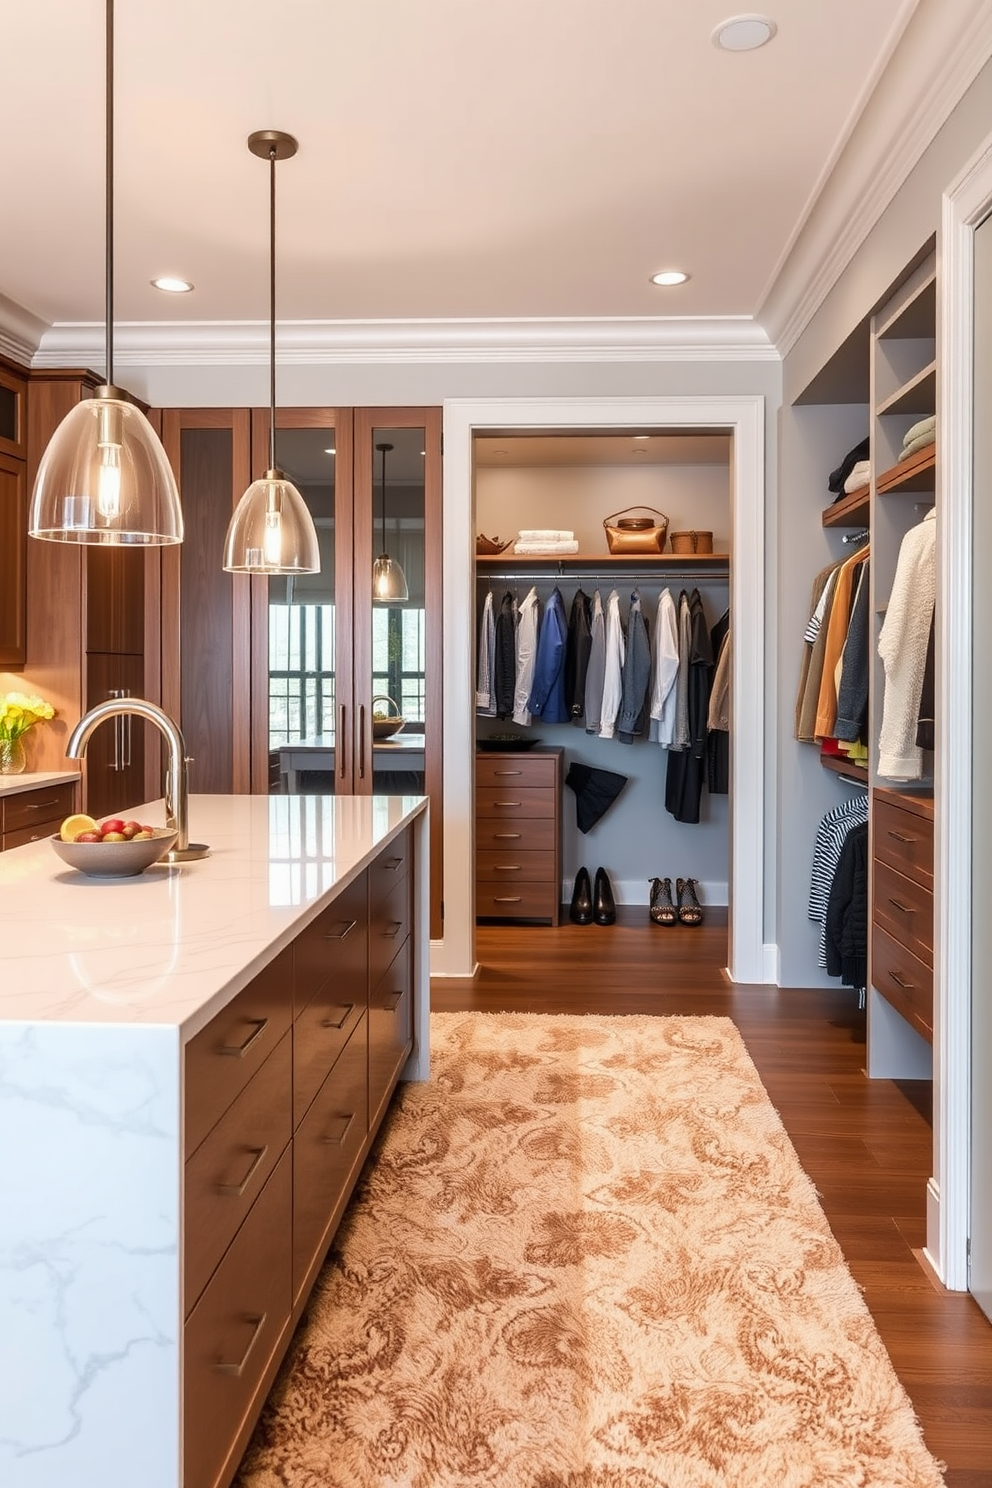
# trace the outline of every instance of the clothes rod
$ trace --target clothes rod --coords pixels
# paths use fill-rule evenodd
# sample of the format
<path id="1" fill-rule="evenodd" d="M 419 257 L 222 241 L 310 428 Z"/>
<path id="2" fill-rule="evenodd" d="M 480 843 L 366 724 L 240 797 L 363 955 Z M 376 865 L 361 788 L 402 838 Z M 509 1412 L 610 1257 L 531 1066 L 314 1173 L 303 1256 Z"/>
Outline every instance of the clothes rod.
<path id="1" fill-rule="evenodd" d="M 494 581 L 520 583 L 533 579 L 577 581 L 580 585 L 583 580 L 611 584 L 615 587 L 619 587 L 629 580 L 666 584 L 671 580 L 729 580 L 729 570 L 724 567 L 707 570 L 694 569 L 685 571 L 669 569 L 662 571 L 655 569 L 643 571 L 628 569 L 606 573 L 593 571 L 581 572 L 554 570 L 538 571 L 531 569 L 497 573 L 493 572 L 477 572 L 477 581 L 490 583 Z"/>

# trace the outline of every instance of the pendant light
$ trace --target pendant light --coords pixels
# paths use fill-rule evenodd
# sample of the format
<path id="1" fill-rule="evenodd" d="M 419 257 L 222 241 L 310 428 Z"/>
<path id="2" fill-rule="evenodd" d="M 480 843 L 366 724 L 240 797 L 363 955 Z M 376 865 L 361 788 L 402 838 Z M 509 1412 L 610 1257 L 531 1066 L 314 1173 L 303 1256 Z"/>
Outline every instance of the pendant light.
<path id="1" fill-rule="evenodd" d="M 382 551 L 373 566 L 372 597 L 374 602 L 384 604 L 405 602 L 409 596 L 408 585 L 401 565 L 386 553 L 386 454 L 395 447 L 390 443 L 376 443 L 376 449 L 381 453 L 381 543 Z"/>
<path id="2" fill-rule="evenodd" d="M 302 494 L 276 465 L 275 328 L 275 162 L 294 157 L 299 145 L 293 136 L 279 131 L 264 130 L 253 133 L 247 140 L 249 152 L 270 162 L 270 396 L 269 467 L 261 478 L 253 482 L 241 498 L 233 514 L 227 532 L 223 566 L 226 571 L 266 575 L 315 573 L 320 571 L 319 545 L 313 521 Z"/>
<path id="3" fill-rule="evenodd" d="M 108 545 L 169 545 L 183 541 L 183 522 L 176 482 L 162 445 L 147 419 L 114 384 L 113 347 L 113 201 L 114 133 L 113 0 L 106 0 L 105 158 L 106 216 L 105 264 L 106 294 L 106 382 L 97 388 L 93 397 L 82 401 L 59 423 L 40 461 L 32 495 L 28 525 L 30 536 L 51 541 Z"/>

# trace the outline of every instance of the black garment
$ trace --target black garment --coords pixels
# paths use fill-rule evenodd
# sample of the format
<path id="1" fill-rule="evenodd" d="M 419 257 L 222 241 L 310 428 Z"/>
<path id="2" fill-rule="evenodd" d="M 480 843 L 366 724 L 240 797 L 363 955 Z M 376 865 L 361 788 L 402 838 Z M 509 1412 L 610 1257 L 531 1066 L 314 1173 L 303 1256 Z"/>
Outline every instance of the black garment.
<path id="1" fill-rule="evenodd" d="M 690 642 L 688 659 L 680 658 L 680 668 L 687 659 L 689 670 L 688 684 L 689 746 L 683 750 L 669 750 L 666 780 L 665 807 L 677 820 L 688 823 L 698 823 L 700 819 L 700 802 L 705 769 L 708 714 L 713 658 L 709 633 L 699 592 L 695 588 L 690 595 Z"/>
<path id="2" fill-rule="evenodd" d="M 833 737 L 848 742 L 866 739 L 870 664 L 869 651 L 869 594 L 870 560 L 866 559 L 861 566 L 843 654 L 841 677 L 837 697 L 837 713 Z"/>
<path id="3" fill-rule="evenodd" d="M 579 830 L 585 834 L 597 823 L 620 793 L 628 777 L 618 773 L 573 762 L 565 778 L 565 782 L 576 794 L 576 817 Z"/>
<path id="4" fill-rule="evenodd" d="M 503 597 L 495 623 L 494 684 L 497 719 L 504 719 L 513 716 L 516 666 L 515 637 L 515 620 L 512 595 L 507 591 Z"/>
<path id="5" fill-rule="evenodd" d="M 565 666 L 565 702 L 573 720 L 583 719 L 585 684 L 591 648 L 591 600 L 580 587 L 576 592 L 571 605 L 568 626 Z"/>
<path id="6" fill-rule="evenodd" d="M 828 975 L 840 977 L 844 985 L 861 989 L 867 982 L 868 907 L 868 827 L 866 823 L 852 827 L 845 840 L 830 889 L 825 922 L 825 943 Z"/>
<path id="7" fill-rule="evenodd" d="M 729 794 L 730 764 L 730 736 L 727 730 L 720 729 L 709 731 L 707 741 L 707 787 L 711 794 Z M 714 667 L 719 660 L 722 647 L 730 631 L 730 613 L 728 609 L 715 624 L 710 636 Z"/>
<path id="8" fill-rule="evenodd" d="M 845 482 L 856 464 L 870 458 L 870 438 L 867 437 L 847 453 L 838 468 L 831 472 L 828 481 L 828 490 L 836 493 L 835 500 L 840 500 L 847 494 L 844 489 Z"/>
<path id="9" fill-rule="evenodd" d="M 935 620 L 932 615 L 927 647 L 916 741 L 917 746 L 925 750 L 933 751 L 935 747 L 934 736 L 935 690 Z"/>

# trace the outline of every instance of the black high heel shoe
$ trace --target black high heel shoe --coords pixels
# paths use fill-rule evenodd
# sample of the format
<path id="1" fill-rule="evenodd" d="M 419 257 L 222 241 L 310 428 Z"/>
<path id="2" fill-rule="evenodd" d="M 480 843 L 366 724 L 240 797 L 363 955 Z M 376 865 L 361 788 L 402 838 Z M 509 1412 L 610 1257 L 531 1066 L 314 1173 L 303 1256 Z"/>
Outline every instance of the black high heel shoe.
<path id="1" fill-rule="evenodd" d="M 616 907 L 609 879 L 604 868 L 600 867 L 596 870 L 595 880 L 593 917 L 597 925 L 610 925 L 616 923 Z"/>
<path id="2" fill-rule="evenodd" d="M 593 919 L 593 907 L 592 890 L 588 870 L 584 867 L 580 867 L 576 876 L 569 911 L 569 917 L 572 922 L 581 925 L 586 925 L 591 923 Z"/>
<path id="3" fill-rule="evenodd" d="M 703 912 L 695 892 L 697 881 L 691 878 L 684 879 L 680 878 L 677 881 L 678 917 L 680 922 L 688 926 L 701 925 L 703 918 Z"/>
<path id="4" fill-rule="evenodd" d="M 665 926 L 675 925 L 678 920 L 678 913 L 672 899 L 670 878 L 656 878 L 649 880 L 651 887 L 649 915 L 653 923 Z"/>

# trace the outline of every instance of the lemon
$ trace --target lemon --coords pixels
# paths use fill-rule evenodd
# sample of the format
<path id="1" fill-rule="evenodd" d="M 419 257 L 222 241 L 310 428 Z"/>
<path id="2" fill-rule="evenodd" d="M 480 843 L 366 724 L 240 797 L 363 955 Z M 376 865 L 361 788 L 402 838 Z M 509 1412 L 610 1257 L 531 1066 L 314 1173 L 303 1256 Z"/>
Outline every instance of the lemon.
<path id="1" fill-rule="evenodd" d="M 98 823 L 87 814 L 72 814 L 62 822 L 59 834 L 62 841 L 73 842 L 82 832 L 98 830 Z"/>

